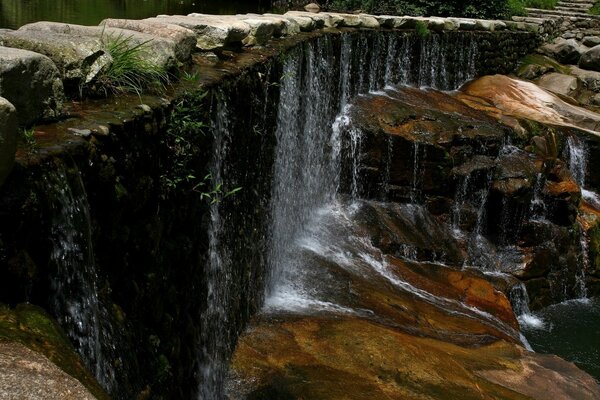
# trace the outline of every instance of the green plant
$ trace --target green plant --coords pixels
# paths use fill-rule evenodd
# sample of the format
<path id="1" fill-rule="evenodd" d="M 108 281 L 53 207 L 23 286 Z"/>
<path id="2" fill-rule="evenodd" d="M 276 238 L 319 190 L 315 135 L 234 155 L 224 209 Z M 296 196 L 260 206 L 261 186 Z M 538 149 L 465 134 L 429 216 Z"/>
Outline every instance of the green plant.
<path id="1" fill-rule="evenodd" d="M 593 15 L 600 15 L 600 1 L 598 1 L 593 4 L 593 6 L 587 12 Z"/>
<path id="2" fill-rule="evenodd" d="M 213 182 L 212 175 L 208 173 L 200 182 L 193 187 L 193 190 L 200 193 L 200 199 L 207 200 L 211 204 L 217 203 L 234 194 L 238 192 L 243 188 L 237 187 L 229 191 L 225 191 L 221 182 L 217 183 Z"/>
<path id="3" fill-rule="evenodd" d="M 183 71 L 181 77 L 182 80 L 189 82 L 195 82 L 199 81 L 200 77 L 200 74 L 196 71 L 197 72 L 193 72 Z"/>
<path id="4" fill-rule="evenodd" d="M 21 130 L 20 138 L 22 142 L 29 152 L 35 151 L 36 150 L 38 145 L 37 142 L 35 135 L 35 131 L 34 127 L 29 129 L 25 129 Z"/>
<path id="5" fill-rule="evenodd" d="M 548 9 L 552 9 L 557 5 L 558 1 L 559 0 L 523 0 L 523 4 L 527 7 L 534 8 Z"/>
<path id="6" fill-rule="evenodd" d="M 415 31 L 417 35 L 423 38 L 429 36 L 431 32 L 430 31 L 426 23 L 422 21 L 417 21 L 415 27 Z"/>
<path id="7" fill-rule="evenodd" d="M 137 43 L 130 37 L 123 34 L 117 35 L 103 35 L 102 40 L 107 52 L 112 58 L 112 63 L 103 71 L 97 77 L 96 82 L 99 86 L 99 91 L 103 91 L 105 94 L 123 92 L 134 92 L 139 95 L 148 89 L 161 91 L 160 90 L 164 89 L 164 85 L 169 82 L 169 75 L 166 70 L 148 59 L 148 41 Z"/>

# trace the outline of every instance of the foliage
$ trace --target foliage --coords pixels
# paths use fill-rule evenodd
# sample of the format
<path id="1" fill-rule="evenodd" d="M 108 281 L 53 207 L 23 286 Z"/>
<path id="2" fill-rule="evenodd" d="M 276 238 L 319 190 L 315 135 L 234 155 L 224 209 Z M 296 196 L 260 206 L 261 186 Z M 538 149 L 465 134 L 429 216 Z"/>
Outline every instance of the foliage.
<path id="1" fill-rule="evenodd" d="M 36 129 L 33 128 L 29 129 L 25 129 L 21 130 L 20 140 L 24 145 L 29 152 L 32 152 L 36 150 L 38 145 L 35 136 L 35 130 Z"/>
<path id="2" fill-rule="evenodd" d="M 379 1 L 369 0 L 331 0 L 328 4 L 331 9 L 350 11 L 359 9 L 365 12 L 381 14 L 408 15 L 422 15 L 455 16 L 479 18 L 503 18 L 509 16 L 509 1 L 521 1 L 519 0 L 489 0 L 484 2 L 479 0 L 386 0 Z"/>
<path id="3" fill-rule="evenodd" d="M 225 190 L 222 182 L 215 182 L 211 174 L 206 174 L 202 179 L 198 178 L 198 171 L 204 169 L 204 165 L 198 165 L 200 156 L 207 143 L 206 130 L 208 126 L 204 121 L 206 117 L 204 100 L 209 92 L 198 92 L 194 94 L 189 94 L 177 103 L 172 113 L 163 143 L 168 150 L 168 166 L 165 173 L 161 177 L 161 182 L 163 193 L 168 194 L 178 190 L 198 193 L 201 199 L 213 204 L 218 202 L 240 191 L 242 187 L 237 187 L 231 190 Z"/>
<path id="4" fill-rule="evenodd" d="M 593 6 L 588 10 L 589 13 L 593 15 L 600 15 L 600 1 L 596 1 Z"/>
<path id="5" fill-rule="evenodd" d="M 99 86 L 99 90 L 105 93 L 134 92 L 139 95 L 148 89 L 157 91 L 164 88 L 164 84 L 169 81 L 169 75 L 163 68 L 148 60 L 147 54 L 149 41 L 139 43 L 133 42 L 132 37 L 121 34 L 116 36 L 112 35 L 103 35 L 102 40 L 107 52 L 111 55 L 112 59 L 110 66 L 100 73 L 96 82 Z"/>
<path id="6" fill-rule="evenodd" d="M 331 9 L 349 11 L 360 10 L 366 12 L 381 14 L 408 15 L 419 16 L 423 15 L 450 16 L 478 18 L 507 18 L 513 15 L 526 15 L 525 7 L 542 8 L 553 8 L 559 0 L 490 0 L 486 1 L 474 0 L 384 0 L 380 1 L 368 0 L 332 0 L 327 3 Z"/>
<path id="7" fill-rule="evenodd" d="M 430 32 L 428 28 L 427 24 L 421 21 L 417 21 L 417 22 L 415 26 L 415 32 L 421 37 L 426 37 L 430 35 Z"/>

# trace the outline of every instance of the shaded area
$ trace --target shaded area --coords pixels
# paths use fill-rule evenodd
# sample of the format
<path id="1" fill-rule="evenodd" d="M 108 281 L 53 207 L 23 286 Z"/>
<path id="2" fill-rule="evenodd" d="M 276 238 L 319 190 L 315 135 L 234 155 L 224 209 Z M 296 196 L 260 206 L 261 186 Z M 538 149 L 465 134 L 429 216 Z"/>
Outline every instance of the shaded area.
<path id="1" fill-rule="evenodd" d="M 270 0 L 236 0 L 232 1 L 204 0 L 86 0 L 82 1 L 60 0 L 49 2 L 42 0 L 24 0 L 22 1 L 4 1 L 0 3 L 0 28 L 8 28 L 15 29 L 25 24 L 44 20 L 87 25 L 96 25 L 105 18 L 117 18 L 140 19 L 151 17 L 161 14 L 181 14 L 186 15 L 190 13 L 231 14 L 253 12 L 267 12 L 270 8 Z"/>

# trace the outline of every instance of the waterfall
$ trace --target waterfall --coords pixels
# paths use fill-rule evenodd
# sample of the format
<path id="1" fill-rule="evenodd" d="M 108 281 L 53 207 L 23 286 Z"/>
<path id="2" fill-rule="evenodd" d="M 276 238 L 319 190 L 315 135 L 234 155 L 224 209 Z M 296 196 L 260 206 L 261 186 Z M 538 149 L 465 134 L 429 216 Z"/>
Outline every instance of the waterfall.
<path id="1" fill-rule="evenodd" d="M 87 366 L 106 390 L 110 391 L 114 387 L 115 373 L 110 361 L 105 358 L 103 346 L 112 346 L 112 340 L 104 317 L 106 313 L 98 298 L 97 277 L 91 235 L 91 223 L 87 196 L 78 170 L 69 171 L 63 162 L 57 161 L 56 167 L 46 172 L 43 178 L 45 192 L 50 202 L 52 216 L 50 232 L 50 239 L 52 248 L 50 256 L 51 272 L 51 307 L 59 323 L 66 332 Z"/>
<path id="2" fill-rule="evenodd" d="M 267 304 L 285 300 L 281 297 L 291 293 L 297 298 L 303 294 L 295 273 L 297 268 L 293 244 L 302 233 L 316 211 L 334 200 L 340 187 L 340 161 L 349 157 L 352 171 L 350 190 L 352 198 L 357 198 L 361 190 L 358 172 L 360 168 L 361 131 L 352 126 L 349 117 L 348 101 L 357 94 L 380 90 L 387 86 L 410 84 L 445 89 L 454 89 L 476 75 L 474 60 L 477 54 L 474 36 L 467 33 L 446 34 L 423 37 L 413 34 L 390 32 L 342 33 L 338 50 L 329 37 L 321 37 L 292 50 L 284 62 L 278 110 L 271 210 L 272 222 L 270 235 L 269 268 L 271 275 L 267 291 Z M 412 199 L 417 200 L 420 180 L 419 169 L 421 150 L 417 144 L 414 150 L 414 165 Z"/>
<path id="3" fill-rule="evenodd" d="M 201 346 L 199 358 L 199 372 L 200 376 L 199 391 L 199 400 L 218 400 L 223 398 L 224 394 L 223 383 L 227 368 L 227 356 L 230 343 L 228 324 L 228 316 L 230 311 L 231 293 L 229 289 L 231 278 L 231 261 L 227 252 L 227 246 L 223 245 L 224 222 L 220 210 L 220 199 L 212 199 L 209 212 L 210 220 L 208 235 L 209 240 L 208 259 L 206 274 L 206 307 L 201 316 Z M 230 122 L 226 99 L 222 92 L 217 92 L 213 97 L 214 117 L 211 126 L 211 131 L 213 138 L 212 160 L 209 168 L 210 176 L 209 184 L 211 190 L 217 185 L 222 185 L 225 165 L 224 160 L 228 152 L 230 137 Z"/>

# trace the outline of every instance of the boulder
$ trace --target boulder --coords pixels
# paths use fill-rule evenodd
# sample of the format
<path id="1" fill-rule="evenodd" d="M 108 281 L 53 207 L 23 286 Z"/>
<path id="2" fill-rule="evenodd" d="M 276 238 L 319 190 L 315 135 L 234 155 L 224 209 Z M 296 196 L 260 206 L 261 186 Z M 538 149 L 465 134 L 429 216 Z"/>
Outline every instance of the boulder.
<path id="1" fill-rule="evenodd" d="M 298 15 L 294 15 L 287 13 L 283 15 L 275 14 L 263 14 L 269 17 L 274 17 L 285 18 L 293 23 L 297 24 L 302 32 L 309 32 L 314 30 L 318 27 L 315 22 L 312 18 Z"/>
<path id="2" fill-rule="evenodd" d="M 555 125 L 575 127 L 585 130 L 600 137 L 600 117 L 597 113 L 575 106 L 564 101 L 555 95 L 532 83 L 511 78 L 501 75 L 493 75 L 480 78 L 465 85 L 460 91 L 464 94 L 482 99 L 492 104 L 506 115 L 533 120 L 541 123 Z M 476 105 L 472 101 L 460 96 L 467 104 Z"/>
<path id="3" fill-rule="evenodd" d="M 17 140 L 17 121 L 16 110 L 13 105 L 4 98 L 0 97 L 0 186 L 1 186 L 10 172 L 14 163 Z"/>
<path id="4" fill-rule="evenodd" d="M 593 47 L 584 53 L 579 61 L 579 67 L 588 70 L 596 71 L 600 71 L 600 45 L 596 45 L 598 46 Z"/>
<path id="5" fill-rule="evenodd" d="M 537 64 L 529 64 L 524 66 L 517 71 L 517 76 L 520 78 L 530 80 L 534 80 L 538 78 L 547 72 L 548 68 L 544 66 Z"/>
<path id="6" fill-rule="evenodd" d="M 190 58 L 196 46 L 196 35 L 192 30 L 173 24 L 123 19 L 106 19 L 99 24 L 102 26 L 125 29 L 164 38 L 173 41 L 175 54 L 177 59 L 182 62 L 187 62 Z"/>
<path id="7" fill-rule="evenodd" d="M 308 12 L 315 13 L 319 13 L 320 9 L 320 7 L 318 4 L 314 3 L 309 3 L 303 8 Z"/>
<path id="8" fill-rule="evenodd" d="M 35 31 L 48 32 L 80 37 L 89 37 L 99 40 L 103 47 L 108 50 L 112 43 L 123 43 L 130 48 L 138 47 L 140 50 L 139 55 L 144 58 L 146 62 L 153 64 L 164 70 L 168 70 L 177 66 L 177 58 L 175 54 L 175 42 L 169 39 L 140 32 L 131 30 L 101 26 L 86 26 L 71 24 L 52 22 L 37 22 L 22 26 L 18 31 Z"/>
<path id="9" fill-rule="evenodd" d="M 598 45 L 600 45 L 600 37 L 596 36 L 585 36 L 582 40 L 582 44 L 588 47 L 594 47 Z"/>
<path id="10" fill-rule="evenodd" d="M 569 96 L 573 91 L 577 89 L 577 78 L 574 76 L 558 73 L 549 73 L 542 76 L 537 83 L 540 86 L 554 93 L 562 95 Z"/>
<path id="11" fill-rule="evenodd" d="M 40 120 L 56 118 L 61 115 L 61 110 L 64 98 L 63 86 L 59 71 L 53 62 L 46 56 L 29 51 L 5 47 L 0 47 L 0 96 L 4 97 L 16 108 L 18 123 L 25 126 Z"/>
<path id="12" fill-rule="evenodd" d="M 252 27 L 246 23 L 234 17 L 224 17 L 211 15 L 195 14 L 192 16 L 181 16 L 177 15 L 173 16 L 163 15 L 156 17 L 143 20 L 149 22 L 156 22 L 173 24 L 187 28 L 195 32 L 197 41 L 197 47 L 203 50 L 211 50 L 221 48 L 227 45 L 240 44 L 251 33 Z"/>
<path id="13" fill-rule="evenodd" d="M 273 36 L 277 37 L 286 36 L 295 36 L 301 32 L 300 25 L 295 20 L 289 19 L 281 15 L 271 14 L 266 15 L 252 14 L 248 14 L 244 15 L 238 15 L 237 17 L 243 21 L 247 19 L 256 19 L 263 20 L 267 22 L 272 23 L 274 28 Z"/>
<path id="14" fill-rule="evenodd" d="M 294 16 L 311 18 L 315 23 L 317 28 L 330 27 L 338 27 L 343 23 L 344 19 L 340 16 L 334 13 L 312 13 L 295 11 L 291 11 L 285 14 L 288 14 Z"/>
<path id="15" fill-rule="evenodd" d="M 586 88 L 597 93 L 600 92 L 600 72 L 594 71 L 584 70 L 573 65 L 570 69 L 570 74 L 576 77 L 583 82 Z"/>
<path id="16" fill-rule="evenodd" d="M 378 29 L 380 25 L 376 17 L 366 14 L 357 14 L 335 13 L 330 13 L 330 15 L 342 19 L 339 26 L 344 27 L 356 27 Z"/>
<path id="17" fill-rule="evenodd" d="M 70 90 L 78 90 L 80 86 L 90 82 L 112 63 L 112 58 L 107 52 L 105 46 L 100 38 L 80 35 L 57 33 L 49 31 L 29 30 L 21 30 L 17 31 L 0 32 L 0 45 L 33 51 L 45 55 L 54 62 L 61 74 L 65 85 Z"/>
<path id="18" fill-rule="evenodd" d="M 539 49 L 542 53 L 550 57 L 554 58 L 558 61 L 565 64 L 577 64 L 584 50 L 575 39 L 570 39 L 566 40 L 562 38 L 557 38 L 554 43 L 544 45 Z"/>
<path id="19" fill-rule="evenodd" d="M 19 343 L 0 342 L 0 370 L 2 371 L 0 379 L 0 398 L 7 399 L 27 399 L 50 400 L 55 399 L 76 400 L 95 400 L 96 398 L 78 381 L 64 372 L 44 356 L 29 349 Z"/>

